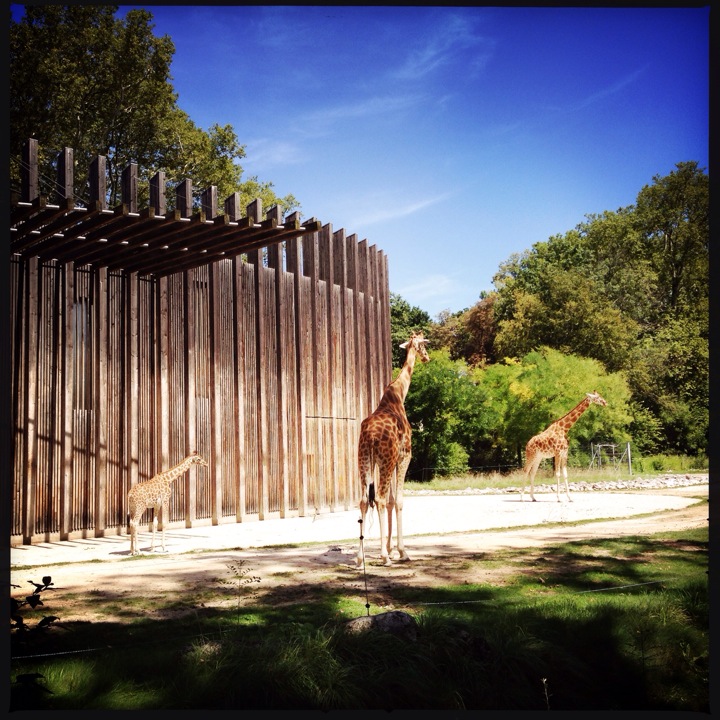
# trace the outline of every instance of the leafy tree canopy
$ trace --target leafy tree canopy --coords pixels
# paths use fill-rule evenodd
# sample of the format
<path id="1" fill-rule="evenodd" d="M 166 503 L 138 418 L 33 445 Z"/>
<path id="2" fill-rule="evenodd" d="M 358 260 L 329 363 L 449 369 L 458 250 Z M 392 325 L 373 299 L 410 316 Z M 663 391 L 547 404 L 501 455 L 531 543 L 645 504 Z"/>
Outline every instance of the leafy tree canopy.
<path id="1" fill-rule="evenodd" d="M 31 136 L 39 141 L 44 193 L 52 194 L 57 154 L 66 146 L 74 149 L 75 173 L 75 194 L 80 201 L 86 201 L 88 166 L 97 154 L 106 157 L 108 176 L 108 203 L 112 206 L 120 202 L 120 182 L 122 170 L 133 161 L 139 166 L 139 202 L 148 202 L 148 180 L 159 170 L 165 171 L 168 206 L 175 205 L 175 186 L 189 177 L 200 190 L 215 184 L 221 201 L 236 191 L 246 204 L 260 196 L 266 206 L 279 203 L 285 212 L 299 207 L 293 195 L 277 198 L 270 183 L 251 178 L 243 182 L 240 161 L 245 155 L 245 146 L 241 145 L 231 125 L 213 125 L 207 132 L 197 127 L 177 105 L 177 96 L 171 83 L 170 66 L 175 49 L 170 36 L 155 37 L 150 11 L 131 9 L 122 20 L 115 17 L 118 5 L 27 5 L 22 20 L 10 24 L 10 132 L 11 178 L 17 187 L 20 177 L 19 163 L 23 144 Z"/>
<path id="2" fill-rule="evenodd" d="M 481 366 L 496 361 L 495 342 L 497 331 L 494 310 L 497 293 L 483 293 L 479 301 L 468 309 L 454 313 L 447 311 L 441 312 L 432 330 L 433 338 L 439 346 L 448 348 L 452 359 L 464 359 L 472 366 Z"/>
<path id="3" fill-rule="evenodd" d="M 428 478 L 435 474 L 461 473 L 467 470 L 471 452 L 475 442 L 482 438 L 487 424 L 484 392 L 463 360 L 452 360 L 447 349 L 430 351 L 431 362 L 416 365 L 405 405 L 408 418 L 413 428 L 413 447 L 410 471 L 410 477 Z"/>
<path id="4" fill-rule="evenodd" d="M 494 309 L 497 330 L 494 349 L 497 357 L 522 357 L 544 345 L 560 351 L 600 360 L 609 371 L 625 371 L 640 425 L 636 427 L 642 444 L 660 450 L 691 453 L 702 452 L 708 433 L 706 409 L 709 403 L 708 329 L 709 315 L 709 178 L 696 162 L 682 162 L 666 177 L 657 176 L 638 193 L 636 205 L 590 217 L 575 229 L 540 243 L 503 263 L 494 279 L 498 294 Z"/>
<path id="5" fill-rule="evenodd" d="M 483 371 L 482 384 L 487 392 L 487 401 L 498 415 L 496 422 L 502 429 L 502 437 L 508 448 L 523 449 L 530 438 L 575 407 L 591 391 L 598 391 L 608 403 L 605 407 L 594 406 L 582 415 L 570 432 L 571 444 L 587 446 L 592 442 L 606 442 L 623 443 L 629 440 L 628 426 L 632 420 L 628 405 L 631 394 L 623 373 L 608 373 L 599 361 L 561 352 L 545 347 L 529 353 L 520 360 L 494 364 Z"/>
<path id="6" fill-rule="evenodd" d="M 397 368 L 403 367 L 407 353 L 399 346 L 409 339 L 413 332 L 423 332 L 430 342 L 432 322 L 429 314 L 417 307 L 412 306 L 398 294 L 390 293 L 390 302 L 391 335 L 392 347 L 392 367 Z"/>

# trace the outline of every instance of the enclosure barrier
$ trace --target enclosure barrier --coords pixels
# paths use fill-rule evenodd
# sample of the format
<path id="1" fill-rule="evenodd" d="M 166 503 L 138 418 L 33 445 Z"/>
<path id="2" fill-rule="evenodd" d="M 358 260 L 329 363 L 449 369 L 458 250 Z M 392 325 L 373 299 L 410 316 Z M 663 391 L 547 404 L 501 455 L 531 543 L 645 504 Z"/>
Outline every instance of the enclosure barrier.
<path id="1" fill-rule="evenodd" d="M 190 180 L 176 186 L 176 209 L 166 213 L 162 172 L 150 179 L 150 207 L 137 211 L 137 166 L 129 165 L 123 176 L 122 204 L 110 211 L 105 206 L 104 157 L 96 158 L 90 169 L 90 203 L 78 208 L 73 196 L 72 151 L 66 148 L 57 159 L 57 199 L 38 194 L 37 142 L 31 139 L 24 150 L 22 192 L 11 199 L 11 387 L 13 440 L 12 541 L 26 543 L 120 534 L 127 529 L 127 490 L 196 451 L 209 461 L 209 468 L 195 467 L 174 483 L 168 527 L 189 527 L 351 508 L 357 501 L 356 449 L 360 422 L 373 409 L 391 375 L 388 263 L 384 252 L 313 218 L 301 222 L 297 212 L 283 220 L 277 207 L 269 209 L 262 220 L 262 203 L 255 199 L 240 218 L 238 195 L 226 199 L 223 214 L 217 214 L 215 188 L 206 189 L 195 211 Z"/>

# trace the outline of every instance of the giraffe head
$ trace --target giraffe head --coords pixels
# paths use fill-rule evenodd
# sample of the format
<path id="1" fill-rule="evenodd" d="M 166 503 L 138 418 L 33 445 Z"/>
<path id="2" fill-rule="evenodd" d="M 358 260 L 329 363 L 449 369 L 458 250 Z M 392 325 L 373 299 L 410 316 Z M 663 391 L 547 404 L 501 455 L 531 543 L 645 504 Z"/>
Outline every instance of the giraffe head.
<path id="1" fill-rule="evenodd" d="M 422 362 L 428 362 L 430 358 L 429 357 L 426 349 L 427 339 L 425 339 L 422 332 L 416 333 L 414 331 L 409 340 L 399 346 L 404 349 L 411 345 L 419 356 Z"/>
<path id="2" fill-rule="evenodd" d="M 606 400 L 596 391 L 587 393 L 587 398 L 593 403 L 597 404 L 601 406 L 606 406 L 607 404 Z"/>
<path id="3" fill-rule="evenodd" d="M 190 457 L 191 463 L 196 464 L 207 467 L 209 466 L 208 462 L 201 456 L 195 451 Z"/>

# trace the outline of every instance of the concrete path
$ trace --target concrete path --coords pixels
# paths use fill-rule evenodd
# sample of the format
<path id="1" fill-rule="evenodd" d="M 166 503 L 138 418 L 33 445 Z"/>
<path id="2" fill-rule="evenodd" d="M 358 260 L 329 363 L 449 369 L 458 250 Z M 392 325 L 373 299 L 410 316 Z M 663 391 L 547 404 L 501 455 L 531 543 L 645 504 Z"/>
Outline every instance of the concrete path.
<path id="1" fill-rule="evenodd" d="M 411 495 L 405 498 L 404 525 L 406 538 L 536 526 L 638 516 L 670 510 L 679 510 L 696 503 L 698 497 L 707 497 L 709 486 L 705 484 L 676 489 L 621 493 L 591 492 L 573 494 L 573 502 L 557 501 L 555 494 L 536 494 L 538 502 L 521 502 L 518 495 Z M 266 520 L 171 529 L 166 532 L 166 551 L 171 554 L 187 553 L 208 550 L 243 549 L 314 543 L 343 543 L 359 541 L 359 511 L 324 512 L 316 516 Z M 46 567 L 60 563 L 121 560 L 129 555 L 129 536 L 123 535 L 100 538 L 90 538 L 59 542 L 43 542 L 32 545 L 16 545 L 11 548 L 11 567 Z M 374 515 L 366 521 L 365 542 L 377 545 L 379 534 L 378 516 Z M 146 529 L 139 536 L 140 551 L 149 552 L 151 534 Z M 156 550 L 160 547 L 158 532 Z"/>

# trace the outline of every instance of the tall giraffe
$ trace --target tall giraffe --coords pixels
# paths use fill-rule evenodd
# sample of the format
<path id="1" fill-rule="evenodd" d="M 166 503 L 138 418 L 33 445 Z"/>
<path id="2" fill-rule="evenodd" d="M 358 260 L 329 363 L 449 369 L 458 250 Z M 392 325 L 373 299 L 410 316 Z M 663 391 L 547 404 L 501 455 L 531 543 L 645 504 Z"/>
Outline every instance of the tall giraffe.
<path id="1" fill-rule="evenodd" d="M 159 511 L 162 509 L 161 542 L 162 551 L 165 552 L 165 525 L 169 517 L 169 501 L 171 493 L 172 482 L 183 474 L 194 464 L 207 467 L 209 463 L 197 453 L 193 453 L 178 464 L 166 471 L 158 473 L 149 480 L 140 482 L 133 486 L 128 493 L 128 500 L 130 532 L 130 549 L 131 555 L 136 555 L 140 552 L 137 546 L 138 523 L 145 510 L 149 508 L 153 508 L 152 538 L 150 551 L 154 550 Z"/>
<path id="2" fill-rule="evenodd" d="M 533 491 L 534 479 L 541 460 L 545 458 L 554 457 L 555 473 L 557 480 L 557 498 L 560 502 L 560 475 L 563 474 L 568 501 L 572 501 L 569 491 L 567 471 L 568 441 L 568 431 L 591 404 L 606 405 L 606 401 L 595 391 L 588 394 L 578 405 L 565 415 L 554 422 L 541 432 L 530 439 L 526 446 L 526 458 L 525 462 L 523 487 L 520 500 L 524 502 L 524 493 L 526 481 L 529 474 L 530 496 L 532 501 L 536 501 Z"/>
<path id="3" fill-rule="evenodd" d="M 387 386 L 375 411 L 363 420 L 360 431 L 358 450 L 358 465 L 361 482 L 360 519 L 362 529 L 368 508 L 376 505 L 380 524 L 381 557 L 385 565 L 390 565 L 392 530 L 392 514 L 395 509 L 397 524 L 397 547 L 401 560 L 409 560 L 404 548 L 402 528 L 403 488 L 404 479 L 411 457 L 411 428 L 405 412 L 404 403 L 410 384 L 417 355 L 423 363 L 429 360 L 425 346 L 427 342 L 422 333 L 413 333 L 409 340 L 399 347 L 407 348 L 406 360 L 397 378 Z M 358 566 L 362 565 L 363 547 L 361 543 L 356 560 Z M 375 492 L 374 475 L 375 465 L 379 471 L 378 487 Z M 387 510 L 387 528 L 385 512 Z"/>

